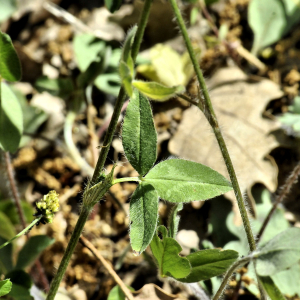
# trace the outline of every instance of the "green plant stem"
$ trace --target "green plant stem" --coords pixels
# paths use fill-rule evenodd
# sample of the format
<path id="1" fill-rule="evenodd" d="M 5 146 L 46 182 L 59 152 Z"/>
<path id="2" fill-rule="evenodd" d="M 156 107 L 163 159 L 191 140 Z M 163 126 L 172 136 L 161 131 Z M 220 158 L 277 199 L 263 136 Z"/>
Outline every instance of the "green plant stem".
<path id="1" fill-rule="evenodd" d="M 117 183 L 132 181 L 141 183 L 140 182 L 142 181 L 138 178 L 140 177 L 123 177 L 125 178 L 120 178 L 113 180 L 113 184 L 112 182 L 113 185 Z"/>
<path id="2" fill-rule="evenodd" d="M 27 232 L 37 223 L 41 220 L 42 216 L 36 219 L 29 225 L 14 237 L 0 246 L 0 250 L 1 249 L 12 242 L 13 241 Z"/>
<path id="3" fill-rule="evenodd" d="M 94 172 L 92 179 L 92 182 L 96 182 L 97 178 L 101 173 L 105 163 L 110 147 L 116 128 L 118 123 L 118 119 L 120 115 L 123 104 L 126 98 L 126 93 L 123 87 L 121 87 L 116 103 L 112 117 L 104 139 L 103 146 L 100 153 Z M 142 41 L 144 33 L 149 17 L 152 0 L 146 0 L 143 8 L 134 42 L 132 48 L 132 56 L 134 63 L 140 48 L 140 45 Z"/>
<path id="4" fill-rule="evenodd" d="M 84 226 L 87 220 L 89 215 L 92 208 L 87 208 L 83 206 L 81 213 L 75 227 L 63 258 L 61 262 L 57 272 L 51 284 L 49 293 L 46 300 L 53 300 L 56 294 L 67 267 L 76 245 L 79 239 Z M 97 163 L 92 178 L 91 182 L 91 186 L 96 182 L 104 166 L 113 137 L 117 126 L 118 120 L 126 95 L 125 91 L 123 87 L 121 87 L 116 103 L 111 121 L 109 125 Z M 134 62 L 139 50 L 140 46 L 144 33 L 145 28 L 148 21 L 152 0 L 146 0 L 144 6 L 141 16 L 135 40 L 132 49 L 132 55 Z"/>
<path id="5" fill-rule="evenodd" d="M 64 275 L 72 255 L 77 244 L 79 240 L 81 234 L 83 230 L 85 224 L 88 219 L 91 209 L 87 209 L 83 206 L 80 215 L 73 232 L 63 257 L 56 274 L 54 278 L 51 283 L 50 290 L 48 294 L 46 299 L 48 300 L 52 300 L 54 299 L 58 289 L 61 281 Z"/>
<path id="6" fill-rule="evenodd" d="M 185 100 L 191 104 L 196 105 L 194 106 L 198 106 L 198 102 L 197 102 L 193 100 L 189 97 L 183 94 L 177 94 L 177 96 Z"/>
<path id="7" fill-rule="evenodd" d="M 251 251 L 254 251 L 256 249 L 256 245 L 254 237 L 251 228 L 250 223 L 245 205 L 232 162 L 225 142 L 218 123 L 209 95 L 202 72 L 195 54 L 190 40 L 187 31 L 185 24 L 177 4 L 176 0 L 170 0 L 177 21 L 188 51 L 198 80 L 201 88 L 204 100 L 205 106 L 203 111 L 213 130 L 217 140 L 224 160 L 230 177 L 235 194 L 238 204 L 240 212 L 243 222 L 244 228 L 246 232 L 248 243 Z M 202 100 L 200 98 L 198 106 L 201 109 L 200 105 Z"/>
<path id="8" fill-rule="evenodd" d="M 251 260 L 252 256 L 249 255 L 235 262 L 230 268 L 225 275 L 219 288 L 215 295 L 213 296 L 212 300 L 218 300 L 221 296 L 228 282 L 235 270 L 241 267 L 247 263 Z"/>

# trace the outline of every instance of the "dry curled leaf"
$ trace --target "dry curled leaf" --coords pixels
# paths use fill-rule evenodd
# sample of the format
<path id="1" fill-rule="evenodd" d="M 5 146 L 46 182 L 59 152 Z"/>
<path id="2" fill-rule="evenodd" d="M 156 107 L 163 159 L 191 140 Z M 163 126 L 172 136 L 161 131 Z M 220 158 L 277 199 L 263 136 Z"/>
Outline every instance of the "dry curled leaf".
<path id="1" fill-rule="evenodd" d="M 277 168 L 273 161 L 268 158 L 270 151 L 278 146 L 278 141 L 269 133 L 279 127 L 277 123 L 263 117 L 263 113 L 270 100 L 281 97 L 282 93 L 278 85 L 271 81 L 266 79 L 252 83 L 248 81 L 246 76 L 242 71 L 234 67 L 221 69 L 207 82 L 210 90 L 210 95 L 226 142 L 242 189 L 244 191 L 255 183 L 260 182 L 264 184 L 270 191 L 275 191 L 277 184 Z M 185 111 L 180 125 L 176 133 L 169 143 L 169 150 L 172 154 L 186 159 L 190 159 L 209 166 L 227 177 L 227 172 L 219 147 L 207 121 L 202 113 L 197 107 L 191 107 Z M 227 195 L 230 199 L 234 199 L 234 195 L 232 191 Z"/>

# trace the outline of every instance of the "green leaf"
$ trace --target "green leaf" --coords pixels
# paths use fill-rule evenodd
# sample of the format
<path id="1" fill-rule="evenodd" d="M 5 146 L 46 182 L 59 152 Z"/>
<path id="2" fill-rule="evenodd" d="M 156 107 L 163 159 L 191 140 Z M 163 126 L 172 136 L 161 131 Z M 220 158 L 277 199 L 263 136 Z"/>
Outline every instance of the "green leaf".
<path id="1" fill-rule="evenodd" d="M 135 90 L 131 98 L 127 108 L 122 131 L 122 137 L 123 145 L 126 157 L 133 167 L 137 170 L 140 175 L 146 174 L 153 166 L 156 160 L 157 152 L 157 136 L 154 124 L 152 112 L 148 99 Z"/>
<path id="2" fill-rule="evenodd" d="M 12 200 L 4 200 L 0 201 L 0 237 L 1 235 L 4 237 L 2 234 L 4 231 L 1 227 L 1 213 L 4 213 L 9 219 L 12 224 L 19 224 L 20 222 L 16 207 Z M 28 203 L 25 201 L 21 201 L 21 206 L 25 217 L 26 223 L 31 223 L 33 220 L 33 214 L 35 213 L 35 209 L 33 209 L 32 205 Z M 11 225 L 13 229 L 13 235 L 12 233 L 11 236 L 8 236 L 4 238 L 10 239 L 16 235 L 14 230 L 13 225 Z"/>
<path id="3" fill-rule="evenodd" d="M 0 249 L 0 271 L 5 274 L 6 273 L 13 269 L 12 256 L 12 245 L 11 243 L 4 247 L 5 248 Z M 0 245 L 4 244 L 9 239 L 5 239 L 1 237 L 0 237 Z"/>
<path id="4" fill-rule="evenodd" d="M 231 183 L 227 179 L 217 172 L 210 168 L 201 164 L 181 159 L 169 159 L 158 164 L 145 176 L 144 180 L 152 185 L 158 192 L 159 196 L 163 199 L 171 202 L 180 203 L 201 200 L 206 200 L 227 192 L 232 189 Z"/>
<path id="5" fill-rule="evenodd" d="M 20 80 L 22 75 L 20 62 L 17 54 L 10 38 L 7 34 L 3 33 L 0 30 L 0 76 L 6 80 L 12 82 Z"/>
<path id="6" fill-rule="evenodd" d="M 74 90 L 74 86 L 72 81 L 71 78 L 63 78 L 51 79 L 46 76 L 42 76 L 36 80 L 35 85 L 36 89 L 41 93 L 41 92 L 46 91 L 52 95 L 58 97 L 65 98 L 71 95 L 71 94 Z"/>
<path id="7" fill-rule="evenodd" d="M 5 277 L 10 279 L 13 284 L 17 284 L 27 289 L 30 289 L 32 285 L 32 281 L 30 276 L 25 271 L 21 270 L 13 270 L 8 273 L 7 273 Z"/>
<path id="8" fill-rule="evenodd" d="M 8 279 L 0 281 L 0 297 L 1 297 L 7 294 L 11 291 L 12 286 L 12 282 Z"/>
<path id="9" fill-rule="evenodd" d="M 100 61 L 100 57 L 99 56 L 104 50 L 106 45 L 105 42 L 95 37 L 94 35 L 90 34 L 82 34 L 80 35 L 76 35 L 73 41 L 73 45 L 75 57 L 78 67 L 82 72 L 86 71 L 92 62 L 96 61 Z"/>
<path id="10" fill-rule="evenodd" d="M 156 82 L 146 82 L 134 80 L 131 84 L 146 96 L 154 100 L 163 102 L 172 98 L 176 96 L 176 94 L 183 93 L 185 90 L 184 86 L 178 85 L 180 86 L 168 87 L 163 85 Z"/>
<path id="11" fill-rule="evenodd" d="M 123 61 L 128 67 L 133 78 L 133 70 L 134 66 L 133 61 L 131 55 L 131 50 L 134 40 L 137 30 L 137 25 L 134 25 L 129 31 L 126 37 L 122 51 L 121 58 L 121 62 Z"/>
<path id="12" fill-rule="evenodd" d="M 126 298 L 126 297 L 124 293 L 120 287 L 121 286 L 117 285 L 116 286 L 112 288 L 112 289 L 109 293 L 107 300 L 125 300 Z M 131 287 L 127 286 L 131 291 L 133 291 L 135 290 Z"/>
<path id="13" fill-rule="evenodd" d="M 168 229 L 169 231 L 168 236 L 174 238 L 175 240 L 178 230 L 178 229 L 180 218 L 178 215 L 178 212 L 182 210 L 183 206 L 182 202 L 178 204 L 173 204 L 172 208 L 171 209 L 168 221 Z"/>
<path id="14" fill-rule="evenodd" d="M 157 193 L 155 189 L 149 184 L 142 182 L 137 188 L 133 194 L 130 203 L 130 221 L 131 219 L 130 233 L 131 245 L 133 250 L 139 253 L 143 252 L 150 243 L 156 230 L 158 217 L 158 204 L 159 198 Z"/>
<path id="15" fill-rule="evenodd" d="M 258 277 L 264 289 L 267 293 L 271 300 L 286 300 L 284 296 L 283 296 L 278 288 L 273 281 L 271 277 L 264 277 L 260 276 Z"/>
<path id="16" fill-rule="evenodd" d="M 1 103 L 0 112 L 0 146 L 4 151 L 8 151 L 14 153 L 18 149 L 22 134 L 23 130 L 23 116 L 21 107 L 19 102 L 17 98 L 8 85 L 1 81 L 1 86 L 0 105 Z"/>
<path id="17" fill-rule="evenodd" d="M 12 238 L 16 235 L 16 232 L 14 227 L 11 221 L 8 216 L 7 216 L 5 211 L 0 211 L 0 237 L 5 238 L 3 239 L 9 240 Z M 1 200 L 0 204 L 3 205 L 3 202 Z M 13 205 L 14 205 L 10 200 L 9 202 Z"/>
<path id="18" fill-rule="evenodd" d="M 203 250 L 195 252 L 185 257 L 189 260 L 192 268 L 191 272 L 186 278 L 182 279 L 178 279 L 179 281 L 187 283 L 197 282 L 211 278 L 215 276 L 219 276 L 225 273 L 228 268 L 235 262 L 238 257 L 238 252 L 231 250 L 207 249 L 209 250 Z"/>
<path id="19" fill-rule="evenodd" d="M 54 239 L 49 238 L 48 236 L 42 235 L 38 235 L 30 238 L 24 246 L 19 253 L 17 262 L 16 267 L 16 269 L 23 269 L 30 264 L 35 261 L 42 251 L 54 242 Z"/>
<path id="20" fill-rule="evenodd" d="M 116 97 L 117 97 L 121 86 L 120 85 L 120 78 L 118 74 L 116 73 L 110 73 L 106 74 L 102 74 L 97 77 L 94 83 L 98 89 L 105 93 L 110 94 Z"/>
<path id="21" fill-rule="evenodd" d="M 179 245 L 177 241 L 172 238 L 168 237 L 167 229 L 163 226 L 159 226 L 156 232 L 160 232 L 162 235 L 162 240 L 155 234 L 151 242 L 150 246 L 153 254 L 157 262 L 159 268 L 160 276 L 165 277 L 170 276 L 176 278 L 183 278 L 189 275 L 191 267 L 189 262 L 187 258 L 181 257 L 180 258 L 179 254 L 182 250 L 181 246 Z"/>
<path id="22" fill-rule="evenodd" d="M 290 30 L 300 19 L 300 0 L 266 0 L 262 1 L 258 0 L 252 0 L 249 5 L 248 12 L 248 16 L 249 24 L 252 29 L 254 33 L 254 41 L 252 49 L 253 54 L 257 54 L 263 48 L 272 44 L 276 42 Z"/>
<path id="23" fill-rule="evenodd" d="M 249 24 L 254 33 L 254 41 L 252 49 L 252 53 L 257 54 L 259 50 L 279 40 L 283 34 L 286 24 L 285 13 L 283 3 L 279 0 L 266 0 L 262 1 L 258 0 L 252 0 L 249 5 L 248 12 L 248 16 Z"/>
<path id="24" fill-rule="evenodd" d="M 132 75 L 130 74 L 130 70 L 128 66 L 125 62 L 121 61 L 119 67 L 119 74 L 123 85 L 129 97 L 132 97 L 133 93 L 132 84 Z"/>
<path id="25" fill-rule="evenodd" d="M 105 5 L 110 12 L 113 13 L 118 10 L 121 6 L 122 2 L 122 0 L 105 0 Z"/>
<path id="26" fill-rule="evenodd" d="M 263 246 L 259 251 L 257 255 L 256 272 L 261 276 L 269 276 L 286 269 L 294 265 L 300 258 L 300 228 L 290 228 L 277 235 Z"/>
<path id="27" fill-rule="evenodd" d="M 22 286 L 15 284 L 13 284 L 11 291 L 8 295 L 14 299 L 15 300 L 34 300 L 34 299 L 30 294 L 30 293 L 29 289 L 25 288 Z"/>

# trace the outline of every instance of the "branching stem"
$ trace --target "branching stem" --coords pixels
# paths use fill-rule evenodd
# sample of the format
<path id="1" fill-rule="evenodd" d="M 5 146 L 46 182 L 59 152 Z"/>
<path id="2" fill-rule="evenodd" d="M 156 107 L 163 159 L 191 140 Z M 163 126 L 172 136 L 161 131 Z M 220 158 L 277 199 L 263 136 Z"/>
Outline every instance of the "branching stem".
<path id="1" fill-rule="evenodd" d="M 218 121 L 213 108 L 205 81 L 197 59 L 195 54 L 190 40 L 187 31 L 185 24 L 177 4 L 176 0 L 170 0 L 171 5 L 173 9 L 175 16 L 188 51 L 198 80 L 202 91 L 204 100 L 205 106 L 203 111 L 213 130 L 217 140 L 224 160 L 230 177 L 235 194 L 237 200 L 243 223 L 246 233 L 249 246 L 251 251 L 254 251 L 256 248 L 255 240 L 251 228 L 250 223 L 245 205 L 235 172 L 228 150 L 219 126 Z"/>

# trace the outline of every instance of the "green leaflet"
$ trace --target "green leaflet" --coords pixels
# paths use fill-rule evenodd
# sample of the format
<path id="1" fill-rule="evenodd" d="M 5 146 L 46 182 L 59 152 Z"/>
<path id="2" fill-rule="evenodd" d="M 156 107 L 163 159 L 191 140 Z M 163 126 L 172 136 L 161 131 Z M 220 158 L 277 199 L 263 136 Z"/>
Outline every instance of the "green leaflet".
<path id="1" fill-rule="evenodd" d="M 48 237 L 49 236 L 41 235 L 37 235 L 32 237 L 31 237 L 24 246 L 19 253 L 17 263 L 15 268 L 18 269 L 23 269 L 34 261 L 41 253 L 44 249 L 51 245 L 54 241 L 55 240 Z"/>
<path id="2" fill-rule="evenodd" d="M 7 294 L 11 291 L 12 285 L 12 281 L 11 283 L 10 279 L 5 279 L 7 280 L 0 281 L 0 297 L 1 297 Z"/>
<path id="3" fill-rule="evenodd" d="M 21 67 L 19 59 L 11 41 L 10 37 L 6 34 L 0 31 L 0 76 L 6 80 L 12 82 L 17 81 L 21 79 Z"/>
<path id="4" fill-rule="evenodd" d="M 8 151 L 14 153 L 18 149 L 22 134 L 23 130 L 23 115 L 21 107 L 19 102 L 17 98 L 8 85 L 2 82 L 0 92 L 0 104 L 1 102 L 0 111 L 0 146 L 4 151 Z"/>
<path id="5" fill-rule="evenodd" d="M 261 276 L 269 276 L 286 269 L 296 263 L 300 258 L 300 228 L 290 228 L 282 232 L 277 235 L 264 245 L 259 251 L 257 255 L 256 272 Z"/>
<path id="6" fill-rule="evenodd" d="M 135 90 L 127 108 L 122 131 L 123 146 L 126 157 L 133 167 L 137 170 L 140 175 L 145 175 L 152 167 L 156 160 L 157 152 L 157 136 L 153 120 L 153 117 L 150 105 L 148 99 Z"/>
<path id="7" fill-rule="evenodd" d="M 169 276 L 176 278 L 183 278 L 189 275 L 191 267 L 189 262 L 187 258 L 181 257 L 180 258 L 179 254 L 182 250 L 181 246 L 179 245 L 177 241 L 172 238 L 168 237 L 167 229 L 163 226 L 159 226 L 157 230 L 158 232 L 162 233 L 162 240 L 155 234 L 151 242 L 150 246 L 153 254 L 157 262 L 159 269 L 160 276 L 164 277 Z"/>
<path id="8" fill-rule="evenodd" d="M 165 200 L 172 202 L 178 203 L 209 199 L 227 192 L 232 189 L 231 183 L 226 180 L 222 175 L 210 168 L 201 164 L 181 159 L 169 159 L 158 164 L 152 169 L 149 172 L 144 178 L 144 180 L 152 185 L 157 190 L 160 197 Z"/>
<path id="9" fill-rule="evenodd" d="M 127 93 L 131 98 L 132 95 L 132 88 L 131 84 L 134 77 L 134 63 L 131 54 L 131 50 L 134 40 L 137 29 L 137 28 L 136 24 L 128 33 L 123 47 L 119 66 L 119 74 L 121 78 L 122 82 Z"/>
<path id="10" fill-rule="evenodd" d="M 184 86 L 178 85 L 179 86 L 169 87 L 165 86 L 156 82 L 146 82 L 135 80 L 131 84 L 146 96 L 154 100 L 159 101 L 166 101 L 176 96 L 176 94 L 183 93 L 185 90 Z"/>
<path id="11" fill-rule="evenodd" d="M 185 257 L 189 260 L 192 268 L 190 273 L 186 278 L 180 279 L 176 279 L 182 282 L 188 283 L 197 282 L 211 278 L 217 276 L 224 274 L 229 267 L 235 262 L 238 257 L 238 252 L 231 250 L 207 249 L 208 250 L 203 250 L 195 252 Z"/>
<path id="12" fill-rule="evenodd" d="M 143 252 L 150 243 L 155 232 L 157 224 L 158 216 L 158 195 L 155 189 L 149 184 L 145 183 L 141 183 L 137 188 L 133 194 L 130 203 L 130 221 L 131 219 L 130 233 L 131 245 L 133 250 L 139 253 Z"/>
<path id="13" fill-rule="evenodd" d="M 267 293 L 271 300 L 286 300 L 284 296 L 283 296 L 278 288 L 273 281 L 271 277 L 267 276 L 266 277 L 258 276 L 259 280 L 261 283 L 264 289 Z"/>
<path id="14" fill-rule="evenodd" d="M 126 297 L 124 293 L 120 287 L 121 286 L 117 285 L 113 287 L 109 293 L 107 300 L 126 300 Z M 128 290 L 134 291 L 134 289 L 132 287 L 128 286 L 126 286 L 130 289 Z"/>

